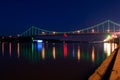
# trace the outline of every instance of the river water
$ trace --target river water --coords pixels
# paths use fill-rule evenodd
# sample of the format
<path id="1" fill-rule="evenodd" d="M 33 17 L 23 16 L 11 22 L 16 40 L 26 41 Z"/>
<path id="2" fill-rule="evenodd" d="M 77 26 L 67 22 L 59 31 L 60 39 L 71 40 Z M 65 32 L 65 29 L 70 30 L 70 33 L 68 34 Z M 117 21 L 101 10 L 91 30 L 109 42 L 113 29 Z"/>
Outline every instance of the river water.
<path id="1" fill-rule="evenodd" d="M 102 62 L 105 58 L 107 58 L 110 54 L 117 46 L 116 44 L 104 43 L 95 44 L 81 43 L 40 43 L 42 42 L 36 43 L 8 43 L 2 42 L 0 45 L 0 80 L 37 80 L 35 79 L 44 80 L 87 80 L 88 78 Z"/>

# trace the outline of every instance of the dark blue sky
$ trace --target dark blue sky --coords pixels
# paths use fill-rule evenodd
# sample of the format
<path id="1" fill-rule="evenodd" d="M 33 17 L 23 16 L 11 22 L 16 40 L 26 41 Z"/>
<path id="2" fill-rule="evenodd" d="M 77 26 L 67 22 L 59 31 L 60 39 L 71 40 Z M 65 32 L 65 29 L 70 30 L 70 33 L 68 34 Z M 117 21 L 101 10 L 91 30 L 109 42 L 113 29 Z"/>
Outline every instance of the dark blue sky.
<path id="1" fill-rule="evenodd" d="M 40 28 L 55 31 L 69 31 L 73 30 L 80 29 L 90 26 L 108 19 L 115 21 L 119 23 L 120 23 L 120 0 L 23 0 L 17 1 L 19 0 L 2 0 L 4 1 L 0 1 L 0 34 L 3 35 L 15 35 L 19 33 L 19 34 L 23 32 L 31 26 L 35 26 Z"/>

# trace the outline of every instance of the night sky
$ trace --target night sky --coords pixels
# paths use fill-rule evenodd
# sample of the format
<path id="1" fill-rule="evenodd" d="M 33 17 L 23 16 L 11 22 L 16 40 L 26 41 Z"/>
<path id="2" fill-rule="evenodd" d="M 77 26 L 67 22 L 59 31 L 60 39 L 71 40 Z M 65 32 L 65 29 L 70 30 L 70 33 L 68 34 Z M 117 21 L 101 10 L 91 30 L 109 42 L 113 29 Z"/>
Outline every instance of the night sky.
<path id="1" fill-rule="evenodd" d="M 21 33 L 28 29 L 29 27 L 34 26 L 44 29 L 48 30 L 57 31 L 69 31 L 73 30 L 82 29 L 93 25 L 109 19 L 114 21 L 120 23 L 120 0 L 22 0 L 24 1 L 20 0 L 1 0 L 0 3 L 0 35 L 16 35 Z"/>

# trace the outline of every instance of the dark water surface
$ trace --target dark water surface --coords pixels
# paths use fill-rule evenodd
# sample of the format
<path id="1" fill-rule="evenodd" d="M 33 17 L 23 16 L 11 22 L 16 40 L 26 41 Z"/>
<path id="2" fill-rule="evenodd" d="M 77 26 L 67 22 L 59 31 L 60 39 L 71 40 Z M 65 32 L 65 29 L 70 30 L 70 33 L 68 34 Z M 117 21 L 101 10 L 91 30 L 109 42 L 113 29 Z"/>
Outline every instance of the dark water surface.
<path id="1" fill-rule="evenodd" d="M 104 43 L 96 44 L 78 43 L 6 43 L 4 42 L 0 44 L 0 80 L 42 80 L 87 80 L 88 78 L 101 63 L 107 56 L 109 56 L 112 51 L 116 46 L 115 44 Z"/>

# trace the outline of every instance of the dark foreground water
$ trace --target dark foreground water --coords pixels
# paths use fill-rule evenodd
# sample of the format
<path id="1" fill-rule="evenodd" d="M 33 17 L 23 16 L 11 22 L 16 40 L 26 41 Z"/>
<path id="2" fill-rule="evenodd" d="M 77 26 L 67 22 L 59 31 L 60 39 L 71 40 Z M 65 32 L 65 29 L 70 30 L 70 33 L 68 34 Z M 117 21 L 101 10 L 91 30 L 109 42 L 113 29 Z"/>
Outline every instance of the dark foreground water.
<path id="1" fill-rule="evenodd" d="M 87 80 L 88 78 L 101 63 L 106 57 L 110 55 L 111 51 L 117 46 L 114 44 L 104 43 L 96 44 L 78 43 L 6 43 L 4 42 L 0 44 L 0 80 L 42 80 Z"/>

